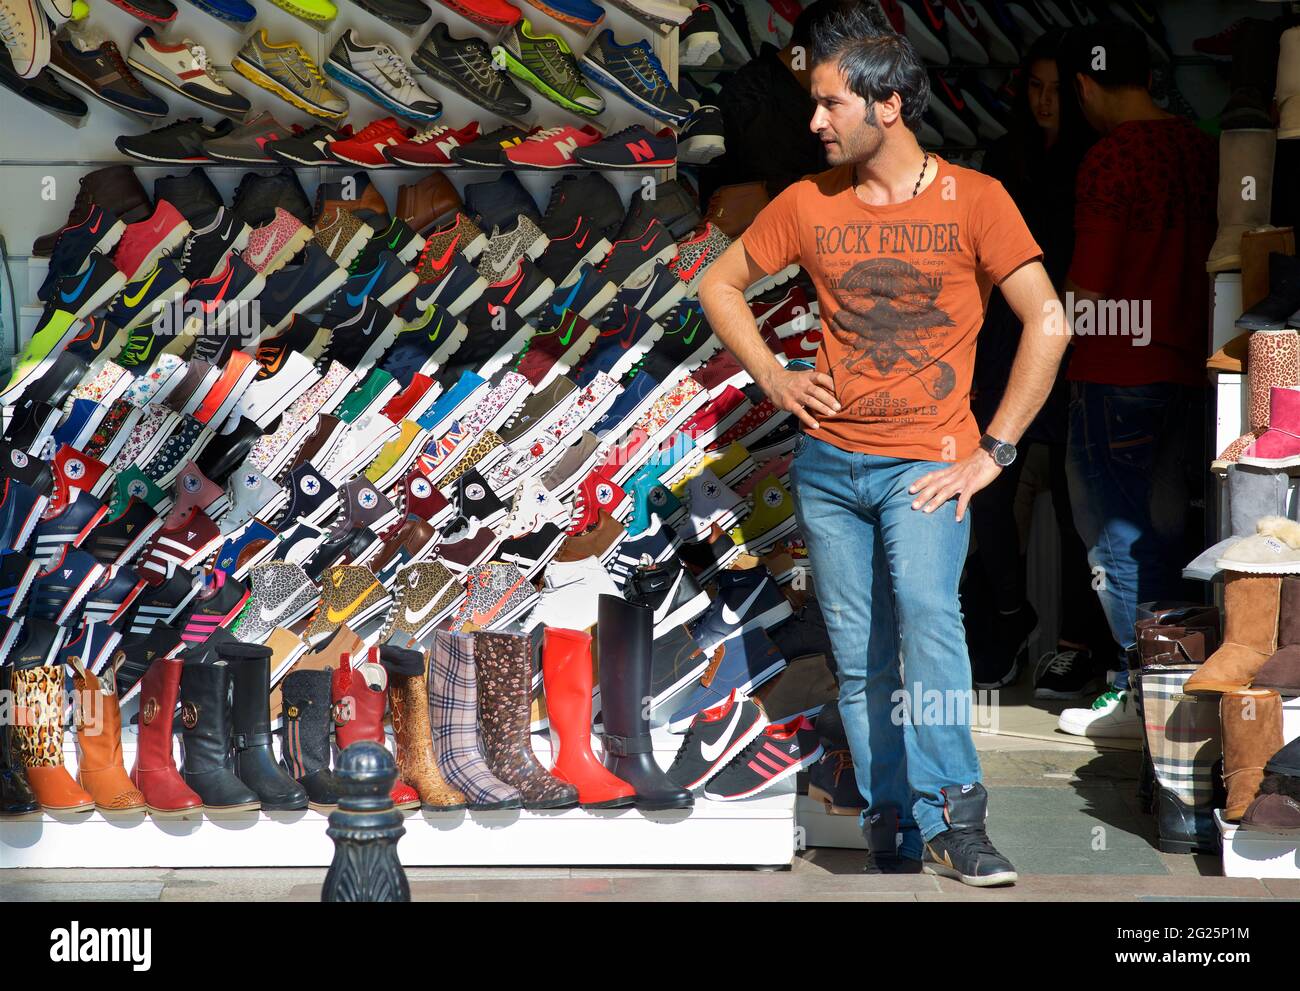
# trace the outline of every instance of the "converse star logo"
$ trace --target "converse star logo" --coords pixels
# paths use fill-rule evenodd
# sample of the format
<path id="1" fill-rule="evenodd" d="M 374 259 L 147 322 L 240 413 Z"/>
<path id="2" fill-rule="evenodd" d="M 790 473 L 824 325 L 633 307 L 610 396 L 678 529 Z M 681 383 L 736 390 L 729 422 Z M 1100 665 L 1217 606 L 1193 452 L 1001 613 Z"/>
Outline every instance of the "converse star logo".
<path id="1" fill-rule="evenodd" d="M 127 495 L 139 498 L 143 498 L 147 495 L 148 489 L 147 485 L 142 480 L 132 480 L 127 487 Z"/>
<path id="2" fill-rule="evenodd" d="M 196 475 L 190 474 L 183 475 L 182 484 L 185 490 L 190 493 L 194 493 L 198 491 L 202 484 Z"/>
<path id="3" fill-rule="evenodd" d="M 783 500 L 782 494 L 777 488 L 770 488 L 765 490 L 762 497 L 764 502 L 771 508 L 776 508 L 780 506 Z"/>
<path id="4" fill-rule="evenodd" d="M 319 479 L 310 475 L 303 478 L 300 484 L 301 491 L 308 495 L 315 495 L 320 489 L 320 484 Z"/>
<path id="5" fill-rule="evenodd" d="M 260 486 L 260 479 L 258 475 L 254 473 L 247 473 L 243 479 L 243 483 L 246 488 L 251 490 Z"/>
<path id="6" fill-rule="evenodd" d="M 655 487 L 649 494 L 649 501 L 657 506 L 664 506 L 667 502 L 663 488 Z"/>
<path id="7" fill-rule="evenodd" d="M 427 479 L 420 478 L 413 481 L 411 488 L 412 495 L 418 498 L 426 498 L 432 493 L 432 487 Z"/>
<path id="8" fill-rule="evenodd" d="M 720 490 L 717 484 L 710 482 L 703 485 L 703 492 L 705 496 L 711 499 L 715 499 L 720 495 Z"/>
<path id="9" fill-rule="evenodd" d="M 362 489 L 358 495 L 358 502 L 363 508 L 370 509 L 375 507 L 378 502 L 378 495 L 373 489 Z"/>
<path id="10" fill-rule="evenodd" d="M 66 462 L 64 469 L 64 474 L 70 479 L 80 479 L 85 473 L 85 465 L 79 460 L 73 459 Z"/>
<path id="11" fill-rule="evenodd" d="M 607 503 L 611 501 L 613 497 L 613 490 L 611 485 L 601 483 L 597 485 L 595 492 L 597 501 L 601 503 Z"/>
<path id="12" fill-rule="evenodd" d="M 486 493 L 482 485 L 476 483 L 466 486 L 465 493 L 467 498 L 473 500 L 480 500 L 484 498 Z"/>
<path id="13" fill-rule="evenodd" d="M 28 463 L 28 455 L 24 452 L 20 450 L 15 450 L 11 452 L 11 460 L 14 466 L 20 468 L 25 468 Z"/>
<path id="14" fill-rule="evenodd" d="M 537 492 L 534 496 L 534 500 L 539 506 L 545 504 L 547 500 L 547 493 L 541 492 Z"/>

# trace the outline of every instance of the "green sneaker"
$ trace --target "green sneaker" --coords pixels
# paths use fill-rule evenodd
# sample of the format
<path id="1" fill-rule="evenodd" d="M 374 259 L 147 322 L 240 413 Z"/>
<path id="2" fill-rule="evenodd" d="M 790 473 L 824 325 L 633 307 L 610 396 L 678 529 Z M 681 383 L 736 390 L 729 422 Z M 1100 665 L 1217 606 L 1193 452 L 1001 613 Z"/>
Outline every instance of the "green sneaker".
<path id="1" fill-rule="evenodd" d="M 556 104 L 575 113 L 592 116 L 602 113 L 605 101 L 588 86 L 578 67 L 574 54 L 566 42 L 556 35 L 546 34 L 534 35 L 528 18 L 522 18 L 510 30 L 503 41 L 493 48 L 494 62 Z"/>
<path id="2" fill-rule="evenodd" d="M 143 473 L 139 466 L 133 465 L 116 476 L 114 491 L 109 510 L 110 517 L 116 518 L 126 507 L 131 497 L 140 499 L 156 510 L 169 498 L 163 490 Z"/>
<path id="3" fill-rule="evenodd" d="M 392 396 L 399 391 L 398 385 L 392 375 L 382 369 L 374 368 L 367 376 L 364 381 L 345 398 L 333 415 L 347 423 L 353 422 L 372 409 L 382 408 Z"/>
<path id="4" fill-rule="evenodd" d="M 27 343 L 20 356 L 14 361 L 12 374 L 0 394 L 0 402 L 12 402 L 29 386 L 41 378 L 54 365 L 68 342 L 74 338 L 82 324 L 71 311 L 47 308 L 31 339 Z"/>

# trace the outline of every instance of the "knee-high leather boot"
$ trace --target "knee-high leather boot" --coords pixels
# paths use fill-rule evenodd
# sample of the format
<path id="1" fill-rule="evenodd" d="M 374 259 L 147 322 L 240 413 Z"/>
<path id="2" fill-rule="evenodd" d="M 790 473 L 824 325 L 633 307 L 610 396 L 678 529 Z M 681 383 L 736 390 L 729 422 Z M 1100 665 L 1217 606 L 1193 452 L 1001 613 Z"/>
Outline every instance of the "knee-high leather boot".
<path id="1" fill-rule="evenodd" d="M 254 643 L 231 642 L 218 645 L 218 656 L 230 666 L 233 676 L 233 716 L 235 771 L 240 780 L 258 795 L 263 811 L 289 811 L 306 808 L 308 801 L 306 790 L 277 763 L 272 747 L 269 710 L 270 648 Z"/>

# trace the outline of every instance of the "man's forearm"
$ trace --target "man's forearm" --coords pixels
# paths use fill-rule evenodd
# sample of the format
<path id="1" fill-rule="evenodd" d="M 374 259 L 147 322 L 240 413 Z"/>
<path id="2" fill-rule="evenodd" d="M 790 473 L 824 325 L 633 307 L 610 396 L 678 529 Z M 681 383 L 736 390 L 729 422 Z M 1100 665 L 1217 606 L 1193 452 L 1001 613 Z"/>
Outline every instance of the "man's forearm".
<path id="1" fill-rule="evenodd" d="M 1018 442 L 1048 398 L 1055 382 L 1062 356 L 1069 343 L 1069 337 L 1060 301 L 1052 298 L 1038 315 L 1025 322 L 1006 391 L 986 431 L 993 437 L 1014 444 Z"/>
<path id="2" fill-rule="evenodd" d="M 733 354 L 754 380 L 767 391 L 772 373 L 781 369 L 781 365 L 763 342 L 754 317 L 744 297 L 743 291 L 725 283 L 707 281 L 701 288 L 699 298 L 711 327 L 727 349 Z"/>

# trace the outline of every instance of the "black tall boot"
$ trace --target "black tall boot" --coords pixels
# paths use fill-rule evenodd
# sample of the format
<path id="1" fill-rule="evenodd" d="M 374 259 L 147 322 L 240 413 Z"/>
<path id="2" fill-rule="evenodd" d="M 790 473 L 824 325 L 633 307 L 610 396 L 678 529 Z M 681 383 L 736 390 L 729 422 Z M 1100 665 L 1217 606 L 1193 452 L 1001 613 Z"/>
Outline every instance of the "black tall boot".
<path id="1" fill-rule="evenodd" d="M 282 689 L 283 736 L 281 763 L 306 791 L 310 807 L 320 810 L 332 809 L 338 805 L 338 783 L 330 768 L 330 734 L 332 723 L 331 696 L 331 668 L 319 671 L 305 670 L 292 672 L 285 677 Z"/>
<path id="2" fill-rule="evenodd" d="M 259 797 L 235 775 L 232 748 L 232 680 L 230 666 L 222 661 L 210 664 L 187 660 L 181 678 L 181 717 L 184 745 L 183 779 L 201 798 L 206 809 L 221 811 L 245 811 L 259 809 Z"/>
<path id="3" fill-rule="evenodd" d="M 233 671 L 234 768 L 239 779 L 259 796 L 264 811 L 290 811 L 306 808 L 308 803 L 307 791 L 277 763 L 272 747 L 269 707 L 271 649 L 260 644 L 233 642 L 219 645 L 218 655 Z"/>
<path id="4" fill-rule="evenodd" d="M 635 806 L 643 811 L 688 808 L 694 804 L 691 792 L 675 785 L 658 765 L 654 757 L 646 708 L 651 695 L 653 611 L 613 595 L 600 595 L 598 605 L 598 636 L 604 760 L 605 767 L 636 790 Z"/>
<path id="5" fill-rule="evenodd" d="M 41 808 L 28 782 L 11 740 L 11 728 L 7 722 L 0 722 L 0 817 L 20 816 L 38 813 Z M 0 667 L 0 691 L 8 693 L 11 689 L 11 666 Z"/>

